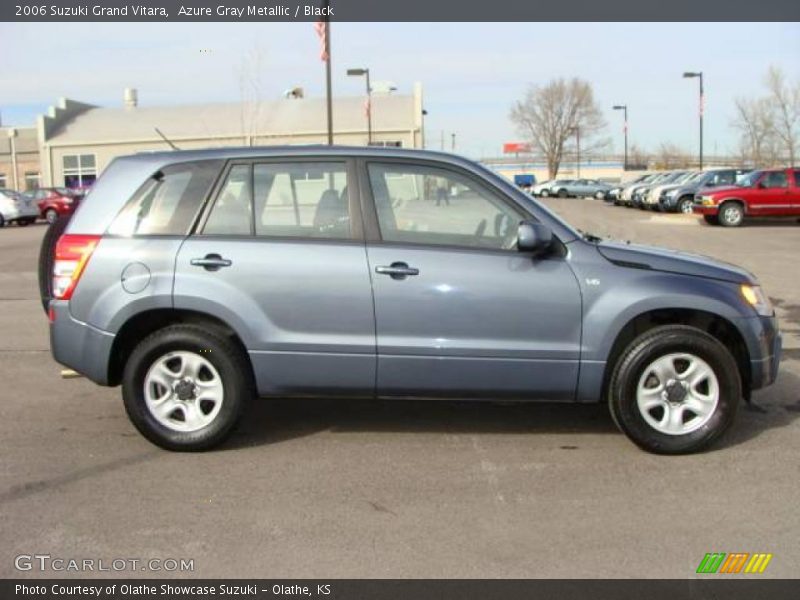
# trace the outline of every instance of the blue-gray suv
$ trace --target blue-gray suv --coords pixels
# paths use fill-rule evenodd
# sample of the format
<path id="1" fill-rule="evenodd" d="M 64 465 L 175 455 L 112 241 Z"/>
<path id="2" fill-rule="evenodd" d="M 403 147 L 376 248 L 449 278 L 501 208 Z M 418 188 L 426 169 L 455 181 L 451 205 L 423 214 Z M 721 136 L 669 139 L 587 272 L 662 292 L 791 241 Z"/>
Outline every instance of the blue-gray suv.
<path id="1" fill-rule="evenodd" d="M 217 445 L 229 435 L 248 402 L 258 397 L 297 395 L 382 398 L 456 398 L 608 403 L 615 422 L 641 448 L 663 454 L 695 452 L 722 434 L 732 422 L 743 397 L 775 380 L 782 342 L 773 310 L 753 275 L 740 268 L 694 255 L 603 240 L 576 230 L 503 178 L 464 158 L 439 153 L 386 149 L 308 146 L 230 149 L 141 154 L 113 160 L 45 256 L 48 272 L 45 302 L 49 312 L 52 352 L 55 360 L 104 386 L 121 385 L 125 408 L 135 427 L 153 443 L 174 450 L 203 450 Z"/>

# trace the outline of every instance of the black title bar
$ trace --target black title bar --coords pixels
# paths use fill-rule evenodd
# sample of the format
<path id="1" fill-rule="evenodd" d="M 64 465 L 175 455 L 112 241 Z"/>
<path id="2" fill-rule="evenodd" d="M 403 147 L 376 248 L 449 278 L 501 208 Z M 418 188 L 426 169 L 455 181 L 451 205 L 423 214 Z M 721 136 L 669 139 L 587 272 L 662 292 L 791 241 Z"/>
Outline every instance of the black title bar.
<path id="1" fill-rule="evenodd" d="M 88 21 L 129 22 L 271 21 L 276 22 L 311 21 L 321 19 L 323 6 L 330 4 L 330 20 L 347 22 L 567 22 L 677 22 L 722 21 L 735 22 L 800 21 L 800 2 L 796 0 L 560 0 L 332 0 L 327 3 L 320 0 L 134 0 L 128 2 L 118 0 L 3 0 L 0 4 L 0 21 L 51 22 L 84 22 Z M 694 43 L 713 43 L 713 40 L 698 40 Z"/>

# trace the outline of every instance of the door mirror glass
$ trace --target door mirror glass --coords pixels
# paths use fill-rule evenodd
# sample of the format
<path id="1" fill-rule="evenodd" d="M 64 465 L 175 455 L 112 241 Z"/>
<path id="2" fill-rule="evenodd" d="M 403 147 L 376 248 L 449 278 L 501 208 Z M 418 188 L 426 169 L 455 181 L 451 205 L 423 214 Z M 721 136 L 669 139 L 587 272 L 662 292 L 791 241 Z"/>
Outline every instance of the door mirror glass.
<path id="1" fill-rule="evenodd" d="M 550 249 L 552 245 L 552 231 L 546 226 L 540 223 L 529 221 L 524 221 L 519 224 L 517 246 L 519 251 L 524 252 L 530 252 L 536 255 L 541 255 Z"/>

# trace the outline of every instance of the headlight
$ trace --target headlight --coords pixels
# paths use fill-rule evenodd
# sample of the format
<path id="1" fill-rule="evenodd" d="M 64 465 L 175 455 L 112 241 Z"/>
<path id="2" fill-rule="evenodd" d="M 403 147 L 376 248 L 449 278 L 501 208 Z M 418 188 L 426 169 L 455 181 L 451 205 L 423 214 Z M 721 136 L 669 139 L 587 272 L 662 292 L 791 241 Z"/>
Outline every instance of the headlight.
<path id="1" fill-rule="evenodd" d="M 773 308 L 770 302 L 763 292 L 760 286 L 756 286 L 747 284 L 742 284 L 740 288 L 742 295 L 746 302 L 754 308 L 759 315 L 764 316 L 773 316 L 774 312 Z"/>

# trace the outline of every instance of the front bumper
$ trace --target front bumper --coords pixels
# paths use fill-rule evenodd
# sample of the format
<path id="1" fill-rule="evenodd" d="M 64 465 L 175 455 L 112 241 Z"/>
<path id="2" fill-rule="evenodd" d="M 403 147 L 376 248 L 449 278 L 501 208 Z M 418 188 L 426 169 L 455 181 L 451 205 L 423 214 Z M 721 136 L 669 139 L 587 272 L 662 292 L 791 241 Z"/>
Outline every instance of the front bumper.
<path id="1" fill-rule="evenodd" d="M 720 208 L 716 205 L 704 205 L 695 203 L 692 208 L 695 214 L 708 215 L 717 215 Z"/>
<path id="2" fill-rule="evenodd" d="M 59 363 L 74 370 L 100 385 L 108 385 L 109 365 L 113 343 L 115 338 L 113 334 L 103 331 L 75 319 L 70 315 L 68 301 L 50 301 L 50 339 L 52 356 Z"/>
<path id="3" fill-rule="evenodd" d="M 740 319 L 739 328 L 745 335 L 745 340 L 749 350 L 751 366 L 750 388 L 754 390 L 769 386 L 776 380 L 782 351 L 782 337 L 778 327 L 777 317 L 756 317 Z"/>

